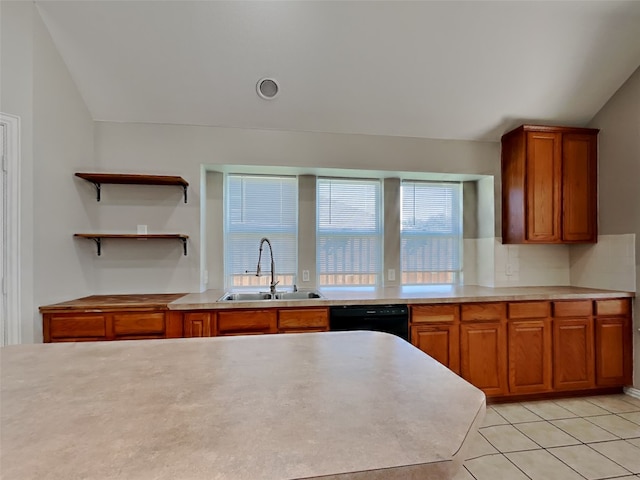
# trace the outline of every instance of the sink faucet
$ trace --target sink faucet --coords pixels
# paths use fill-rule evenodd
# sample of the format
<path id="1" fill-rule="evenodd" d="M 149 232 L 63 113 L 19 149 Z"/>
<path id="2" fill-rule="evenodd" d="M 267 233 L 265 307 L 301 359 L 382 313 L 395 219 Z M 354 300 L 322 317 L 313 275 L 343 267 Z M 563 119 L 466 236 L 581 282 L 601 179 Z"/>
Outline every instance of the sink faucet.
<path id="1" fill-rule="evenodd" d="M 265 242 L 269 245 L 270 251 L 270 255 L 271 265 L 270 263 L 271 273 L 270 292 L 273 297 L 276 293 L 276 286 L 279 282 L 275 280 L 276 273 L 275 272 L 275 265 L 273 255 L 273 251 L 272 246 L 269 240 L 264 236 L 260 241 L 258 262 L 256 270 L 256 276 L 260 277 L 261 269 L 260 265 L 263 247 L 263 245 Z"/>

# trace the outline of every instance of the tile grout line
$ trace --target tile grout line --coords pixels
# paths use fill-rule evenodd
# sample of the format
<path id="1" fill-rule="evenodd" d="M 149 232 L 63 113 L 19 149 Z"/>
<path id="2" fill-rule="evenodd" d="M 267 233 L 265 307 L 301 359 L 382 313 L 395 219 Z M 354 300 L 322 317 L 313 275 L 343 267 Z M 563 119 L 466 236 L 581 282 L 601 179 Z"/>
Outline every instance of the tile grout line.
<path id="1" fill-rule="evenodd" d="M 545 447 L 541 446 L 541 449 L 559 461 L 572 471 L 585 480 L 587 478 L 564 461 L 556 456 Z M 514 426 L 518 431 L 528 438 L 533 442 L 539 445 L 536 441 L 529 437 L 526 433 L 522 432 Z M 570 434 L 561 429 L 559 429 L 579 442 L 582 443 L 580 440 L 574 437 Z M 546 422 L 555 427 L 558 428 L 549 421 L 545 420 Z M 549 447 L 552 448 L 558 448 L 556 447 Z M 533 449 L 529 451 L 534 451 Z"/>
<path id="2" fill-rule="evenodd" d="M 595 452 L 601 455 L 617 465 L 628 472 L 630 472 L 631 475 L 635 475 L 637 473 L 631 471 L 627 468 L 619 463 L 608 456 L 603 454 L 604 453 L 599 452 L 594 448 L 591 445 L 587 444 L 586 446 Z M 626 441 L 627 440 L 621 439 L 622 441 Z M 623 476 L 618 476 L 621 477 Z"/>
<path id="3" fill-rule="evenodd" d="M 626 467 L 593 448 L 590 444 L 603 443 L 608 443 L 616 441 L 622 441 L 632 446 L 640 449 L 640 447 L 628 441 L 639 437 L 623 438 L 619 435 L 589 420 L 589 418 L 600 416 L 609 416 L 613 415 L 639 426 L 638 423 L 620 416 L 624 413 L 633 413 L 640 412 L 640 406 L 624 402 L 637 409 L 630 412 L 613 412 L 609 409 L 595 403 L 585 397 L 583 400 L 608 413 L 582 416 L 552 401 L 553 404 L 571 413 L 574 417 L 548 419 L 541 416 L 520 402 L 514 405 L 519 405 L 541 419 L 526 421 L 512 422 L 491 406 L 494 413 L 508 423 L 504 424 L 489 425 L 478 428 L 478 432 L 487 443 L 522 473 L 526 478 L 531 479 L 522 469 L 507 457 L 506 453 L 517 453 L 543 450 L 564 465 L 581 478 L 587 478 L 553 453 L 550 449 L 577 446 L 586 446 L 593 452 L 604 457 L 615 465 L 629 473 L 612 477 L 602 477 L 611 480 L 631 476 L 640 477 L 637 473 L 631 471 Z M 540 448 L 503 452 L 483 434 L 482 430 L 488 428 L 508 425 Z M 559 430 L 578 443 L 574 445 L 559 445 L 551 447 L 544 447 L 516 426 L 525 423 L 540 423 L 545 422 L 549 425 Z M 551 423 L 556 420 L 577 420 L 582 419 L 616 438 L 613 439 L 588 442 L 583 441 L 561 427 Z M 466 461 L 496 455 L 496 453 L 488 453 L 464 460 Z M 470 470 L 464 467 L 471 476 L 477 480 L 476 476 L 472 474 Z M 623 402 L 623 399 L 615 399 Z"/>

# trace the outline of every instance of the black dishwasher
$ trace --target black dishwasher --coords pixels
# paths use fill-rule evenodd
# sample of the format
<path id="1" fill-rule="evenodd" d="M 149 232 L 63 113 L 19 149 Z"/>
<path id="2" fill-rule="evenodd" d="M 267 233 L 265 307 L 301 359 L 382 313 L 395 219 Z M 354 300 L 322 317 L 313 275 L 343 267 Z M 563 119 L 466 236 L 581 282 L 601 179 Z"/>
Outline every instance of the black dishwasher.
<path id="1" fill-rule="evenodd" d="M 339 331 L 366 330 L 383 332 L 393 334 L 408 341 L 409 337 L 408 320 L 409 322 L 408 307 L 405 305 L 354 305 L 350 306 L 330 307 L 330 331 Z"/>

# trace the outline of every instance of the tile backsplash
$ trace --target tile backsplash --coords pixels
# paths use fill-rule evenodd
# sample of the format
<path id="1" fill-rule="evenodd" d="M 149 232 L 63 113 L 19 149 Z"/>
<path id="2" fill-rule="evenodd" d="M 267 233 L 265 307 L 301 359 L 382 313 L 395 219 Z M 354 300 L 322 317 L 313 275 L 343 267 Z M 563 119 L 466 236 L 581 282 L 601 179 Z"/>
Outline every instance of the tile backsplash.
<path id="1" fill-rule="evenodd" d="M 630 291 L 636 291 L 635 270 L 635 235 L 631 234 L 599 236 L 598 244 L 577 245 L 503 245 L 500 238 L 464 239 L 464 283 L 495 287 L 520 286 L 572 286 Z"/>
<path id="2" fill-rule="evenodd" d="M 628 291 L 636 291 L 636 281 L 635 234 L 623 234 L 619 235 L 603 235 L 599 236 L 597 245 L 572 245 L 570 256 L 571 274 L 571 285 L 575 286 L 584 287 L 610 289 Z"/>

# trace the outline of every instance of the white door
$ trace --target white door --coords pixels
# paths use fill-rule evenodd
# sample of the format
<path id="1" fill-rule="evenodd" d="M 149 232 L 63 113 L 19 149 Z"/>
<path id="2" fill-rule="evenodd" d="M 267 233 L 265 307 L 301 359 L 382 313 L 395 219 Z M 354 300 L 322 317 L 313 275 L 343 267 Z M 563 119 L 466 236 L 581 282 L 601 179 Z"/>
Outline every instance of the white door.
<path id="1" fill-rule="evenodd" d="M 7 286 L 6 288 L 7 274 L 6 268 L 7 262 L 7 214 L 6 210 L 7 200 L 7 177 L 6 158 L 7 154 L 6 147 L 6 125 L 0 122 L 0 154 L 1 166 L 0 170 L 1 174 L 0 193 L 0 223 L 1 227 L 0 238 L 0 242 L 2 245 L 2 253 L 0 256 L 0 294 L 0 346 L 6 346 L 8 337 L 7 332 L 7 317 L 8 313 L 7 308 Z"/>
<path id="2" fill-rule="evenodd" d="M 20 216 L 19 193 L 20 171 L 20 117 L 0 112 L 0 241 L 2 248 L 0 259 L 0 346 L 21 343 L 20 271 Z"/>

